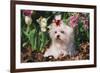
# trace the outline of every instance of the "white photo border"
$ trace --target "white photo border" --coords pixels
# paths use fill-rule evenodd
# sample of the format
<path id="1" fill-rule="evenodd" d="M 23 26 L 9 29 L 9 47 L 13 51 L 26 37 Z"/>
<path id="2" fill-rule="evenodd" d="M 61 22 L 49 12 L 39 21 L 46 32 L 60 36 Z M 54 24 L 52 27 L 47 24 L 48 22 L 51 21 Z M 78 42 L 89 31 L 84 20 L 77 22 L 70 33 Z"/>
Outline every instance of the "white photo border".
<path id="1" fill-rule="evenodd" d="M 15 33 L 16 37 L 15 40 L 16 44 L 15 48 L 16 54 L 16 61 L 15 59 L 16 63 L 15 61 L 16 65 L 16 69 L 32 68 L 36 68 L 51 67 L 66 66 L 70 66 L 81 65 L 87 65 L 94 64 L 94 9 L 79 8 L 65 7 L 60 7 L 46 6 L 28 5 L 22 5 L 18 4 L 20 5 L 16 5 L 15 16 L 16 17 L 15 20 L 16 18 L 15 22 L 16 26 L 15 24 L 16 28 L 16 35 Z M 20 24 L 21 26 L 21 17 L 20 19 L 21 14 L 21 10 L 22 10 L 24 9 L 31 10 L 50 11 L 55 11 L 70 12 L 83 12 L 90 13 L 90 58 L 89 60 L 85 60 L 71 61 L 62 61 L 48 62 L 40 62 L 26 63 L 21 63 L 21 54 L 20 50 L 21 40 L 20 42 L 21 38 L 20 32 L 21 28 Z"/>

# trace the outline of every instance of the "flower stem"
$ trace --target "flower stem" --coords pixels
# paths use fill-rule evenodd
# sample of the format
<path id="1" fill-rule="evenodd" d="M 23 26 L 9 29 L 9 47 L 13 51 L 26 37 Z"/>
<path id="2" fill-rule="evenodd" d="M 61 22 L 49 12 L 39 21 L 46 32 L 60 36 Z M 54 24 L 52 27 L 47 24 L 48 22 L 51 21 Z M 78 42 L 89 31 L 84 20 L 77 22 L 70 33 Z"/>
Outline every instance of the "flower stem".
<path id="1" fill-rule="evenodd" d="M 27 26 L 26 33 L 28 33 L 30 28 L 28 24 Z"/>

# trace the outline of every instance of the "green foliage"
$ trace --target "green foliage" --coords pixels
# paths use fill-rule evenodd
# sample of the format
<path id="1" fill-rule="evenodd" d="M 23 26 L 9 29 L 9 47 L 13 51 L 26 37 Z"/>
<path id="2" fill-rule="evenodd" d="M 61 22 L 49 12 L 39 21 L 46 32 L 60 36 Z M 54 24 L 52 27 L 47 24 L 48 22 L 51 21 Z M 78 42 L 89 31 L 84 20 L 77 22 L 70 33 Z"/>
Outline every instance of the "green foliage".
<path id="1" fill-rule="evenodd" d="M 85 30 L 83 26 L 83 23 L 80 21 L 79 20 L 78 26 L 74 29 L 75 33 L 75 43 L 78 48 L 80 45 L 80 43 L 87 42 L 89 42 L 89 29 Z"/>

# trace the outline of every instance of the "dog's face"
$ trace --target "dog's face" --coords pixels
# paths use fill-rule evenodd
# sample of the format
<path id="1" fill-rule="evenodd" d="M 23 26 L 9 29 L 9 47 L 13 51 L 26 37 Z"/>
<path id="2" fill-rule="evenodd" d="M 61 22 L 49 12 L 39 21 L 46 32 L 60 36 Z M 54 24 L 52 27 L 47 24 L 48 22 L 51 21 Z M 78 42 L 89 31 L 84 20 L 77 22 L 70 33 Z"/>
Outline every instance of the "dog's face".
<path id="1" fill-rule="evenodd" d="M 52 26 L 52 27 L 49 32 L 50 36 L 52 40 L 52 41 L 60 43 L 65 43 L 69 42 L 69 40 L 71 36 L 73 33 L 73 29 L 67 25 L 61 24 L 59 25 L 61 26 Z"/>

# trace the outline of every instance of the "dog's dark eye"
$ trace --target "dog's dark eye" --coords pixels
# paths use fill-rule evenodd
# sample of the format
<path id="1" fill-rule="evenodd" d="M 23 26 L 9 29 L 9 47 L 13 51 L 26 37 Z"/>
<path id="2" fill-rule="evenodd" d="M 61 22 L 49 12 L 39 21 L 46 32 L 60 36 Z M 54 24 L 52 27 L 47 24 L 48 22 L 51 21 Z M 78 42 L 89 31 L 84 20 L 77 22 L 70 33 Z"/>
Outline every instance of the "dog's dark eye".
<path id="1" fill-rule="evenodd" d="M 57 33 L 57 31 L 54 32 Z"/>
<path id="2" fill-rule="evenodd" d="M 61 31 L 61 33 L 64 33 L 64 31 Z"/>

